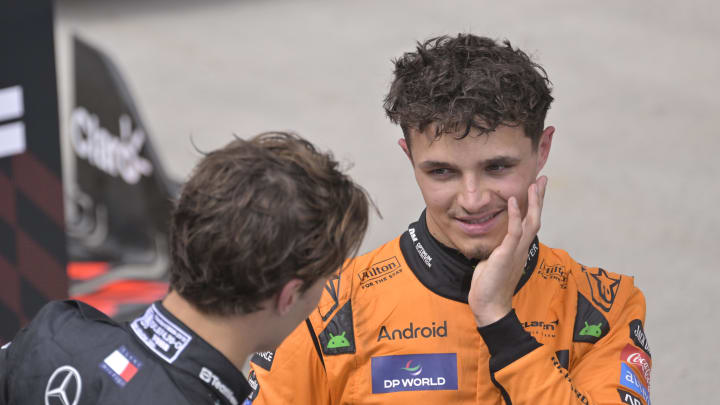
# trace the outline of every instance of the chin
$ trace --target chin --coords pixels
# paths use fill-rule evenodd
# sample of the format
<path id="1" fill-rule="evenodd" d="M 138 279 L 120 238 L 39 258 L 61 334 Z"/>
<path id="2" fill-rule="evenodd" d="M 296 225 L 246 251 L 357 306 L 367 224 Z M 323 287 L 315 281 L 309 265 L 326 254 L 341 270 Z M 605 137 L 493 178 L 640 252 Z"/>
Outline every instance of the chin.
<path id="1" fill-rule="evenodd" d="M 496 248 L 500 245 L 500 241 L 496 242 L 495 241 L 488 243 L 469 243 L 464 246 L 460 251 L 463 255 L 470 259 L 475 259 L 481 261 L 487 260 L 494 250 Z"/>

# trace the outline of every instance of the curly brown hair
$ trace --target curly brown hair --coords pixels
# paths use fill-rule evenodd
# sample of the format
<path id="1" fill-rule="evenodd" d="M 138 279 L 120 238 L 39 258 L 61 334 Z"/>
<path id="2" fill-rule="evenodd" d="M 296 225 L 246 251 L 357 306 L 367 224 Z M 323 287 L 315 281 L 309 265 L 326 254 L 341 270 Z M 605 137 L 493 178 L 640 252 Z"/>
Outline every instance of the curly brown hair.
<path id="1" fill-rule="evenodd" d="M 260 134 L 249 140 L 236 139 L 221 149 L 209 153 L 202 159 L 185 185 L 172 216 L 170 236 L 172 264 L 170 287 L 201 311 L 208 314 L 225 315 L 250 313 L 261 309 L 261 302 L 277 294 L 287 282 L 294 278 L 303 280 L 303 292 L 320 278 L 328 276 L 341 267 L 346 258 L 356 253 L 365 233 L 368 222 L 369 200 L 366 192 L 338 169 L 338 164 L 329 153 L 321 153 L 309 142 L 294 134 L 272 132 Z"/>
<path id="2" fill-rule="evenodd" d="M 499 125 L 522 126 L 536 148 L 543 129 L 545 117 L 552 101 L 550 82 L 544 69 L 529 58 L 527 54 L 511 45 L 507 40 L 500 44 L 491 39 L 470 34 L 460 34 L 456 37 L 439 36 L 417 44 L 416 51 L 406 53 L 395 61 L 394 79 L 384 102 L 385 112 L 392 122 L 400 125 L 407 140 L 409 127 L 423 132 L 429 124 L 436 124 L 436 137 L 446 133 L 459 132 L 458 139 L 467 136 L 473 127 L 483 134 L 494 131 Z"/>

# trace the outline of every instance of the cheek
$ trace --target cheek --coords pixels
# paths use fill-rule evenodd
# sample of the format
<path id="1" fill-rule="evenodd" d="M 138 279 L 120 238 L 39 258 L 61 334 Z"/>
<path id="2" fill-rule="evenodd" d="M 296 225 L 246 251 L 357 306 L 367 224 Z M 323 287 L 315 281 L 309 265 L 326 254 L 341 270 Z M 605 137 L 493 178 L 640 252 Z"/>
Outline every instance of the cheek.
<path id="1" fill-rule="evenodd" d="M 418 184 L 424 200 L 429 210 L 444 210 L 452 206 L 454 195 L 453 189 L 447 184 L 431 182 L 425 182 L 421 179 L 418 179 Z"/>
<path id="2" fill-rule="evenodd" d="M 513 176 L 495 184 L 495 188 L 496 192 L 504 201 L 508 201 L 510 197 L 516 197 L 522 212 L 526 211 L 527 203 L 527 192 L 528 188 L 531 183 L 527 181 L 527 179 L 522 176 Z"/>

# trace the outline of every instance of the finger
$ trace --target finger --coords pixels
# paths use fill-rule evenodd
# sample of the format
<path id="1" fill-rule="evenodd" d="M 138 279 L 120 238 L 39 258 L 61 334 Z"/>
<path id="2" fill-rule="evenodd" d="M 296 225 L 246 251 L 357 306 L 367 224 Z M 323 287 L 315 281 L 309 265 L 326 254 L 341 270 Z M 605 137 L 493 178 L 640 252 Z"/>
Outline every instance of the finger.
<path id="1" fill-rule="evenodd" d="M 522 216 L 518 204 L 516 197 L 510 197 L 508 204 L 509 221 L 508 222 L 508 234 L 519 240 L 522 234 Z"/>
<path id="2" fill-rule="evenodd" d="M 514 252 L 518 245 L 523 234 L 522 218 L 516 197 L 511 197 L 508 201 L 508 231 L 500 246 L 496 250 L 500 249 L 500 253 L 506 253 L 510 256 Z"/>
<path id="3" fill-rule="evenodd" d="M 532 183 L 528 189 L 528 203 L 527 212 L 524 220 L 523 221 L 523 243 L 527 243 L 529 245 L 530 241 L 534 238 L 539 229 L 540 223 L 541 204 L 540 201 L 539 188 L 537 183 Z"/>

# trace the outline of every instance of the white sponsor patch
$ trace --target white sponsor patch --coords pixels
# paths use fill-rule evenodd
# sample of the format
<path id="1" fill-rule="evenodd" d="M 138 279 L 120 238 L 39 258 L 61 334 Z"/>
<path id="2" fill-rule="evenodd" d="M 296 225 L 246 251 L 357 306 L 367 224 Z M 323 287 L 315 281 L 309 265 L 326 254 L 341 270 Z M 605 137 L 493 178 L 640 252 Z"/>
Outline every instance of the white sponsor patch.
<path id="1" fill-rule="evenodd" d="M 24 105 L 23 90 L 21 86 L 17 85 L 11 87 L 0 89 L 0 121 L 5 121 L 19 118 L 23 116 L 24 112 Z"/>
<path id="2" fill-rule="evenodd" d="M 173 363 L 181 353 L 187 346 L 193 337 L 183 330 L 160 313 L 153 303 L 146 311 L 143 316 L 134 320 L 131 324 L 131 328 L 142 342 L 155 353 L 169 363 Z"/>
<path id="3" fill-rule="evenodd" d="M 26 141 L 25 126 L 23 122 L 15 122 L 0 126 L 0 158 L 24 153 L 26 149 Z"/>

